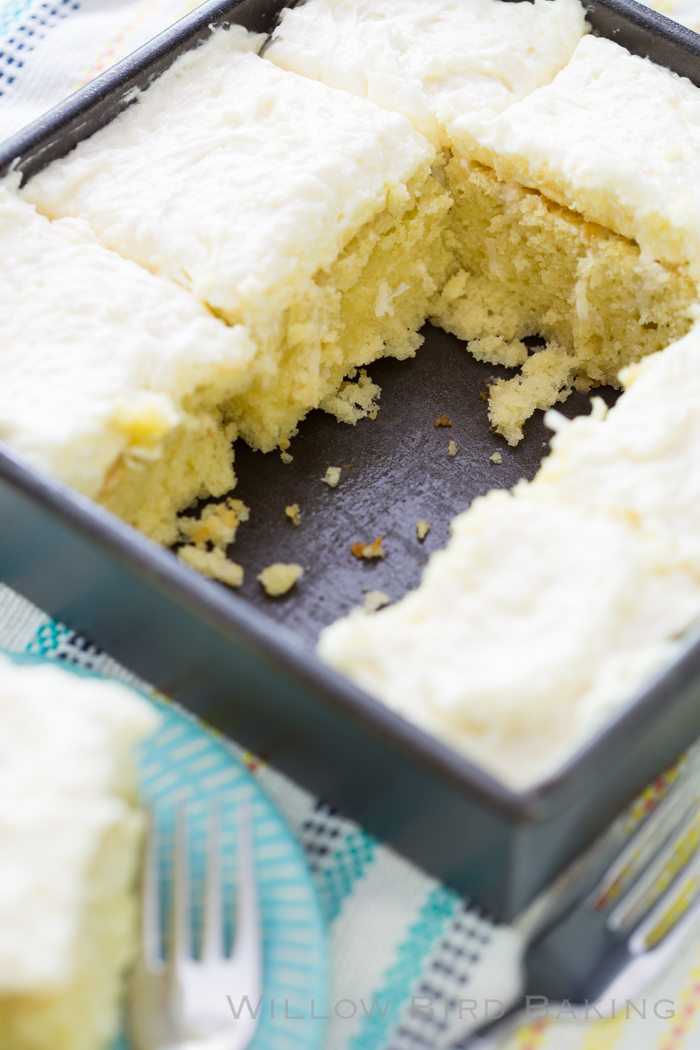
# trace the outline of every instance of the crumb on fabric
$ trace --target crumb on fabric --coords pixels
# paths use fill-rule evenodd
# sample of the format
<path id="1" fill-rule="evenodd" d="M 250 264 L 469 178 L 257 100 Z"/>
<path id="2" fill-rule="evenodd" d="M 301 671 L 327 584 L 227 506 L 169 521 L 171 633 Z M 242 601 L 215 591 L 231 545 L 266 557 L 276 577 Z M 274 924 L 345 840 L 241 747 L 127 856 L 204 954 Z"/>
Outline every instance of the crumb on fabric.
<path id="1" fill-rule="evenodd" d="M 457 454 L 457 445 L 455 440 L 450 440 L 448 447 L 448 455 L 451 457 L 455 457 Z"/>
<path id="2" fill-rule="evenodd" d="M 261 571 L 257 578 L 268 595 L 274 597 L 281 596 L 289 591 L 303 574 L 303 568 L 297 564 L 274 563 Z"/>
<path id="3" fill-rule="evenodd" d="M 497 464 L 502 464 L 502 455 L 499 451 L 495 451 L 495 452 L 491 454 L 489 458 L 492 463 Z"/>
<path id="4" fill-rule="evenodd" d="M 417 537 L 419 541 L 423 541 L 427 535 L 431 527 L 430 522 L 424 519 L 420 519 L 416 524 Z"/>
<path id="5" fill-rule="evenodd" d="M 372 544 L 365 544 L 361 542 L 356 542 L 351 545 L 351 550 L 355 557 L 359 559 L 365 559 L 369 560 L 379 558 L 383 558 L 387 555 L 382 546 L 383 536 L 379 536 Z"/>
<path id="6" fill-rule="evenodd" d="M 240 565 L 227 559 L 222 548 L 216 547 L 210 551 L 197 546 L 185 545 L 178 550 L 178 558 L 191 567 L 208 576 L 232 587 L 239 587 L 243 584 L 244 576 L 244 570 Z"/>
<path id="7" fill-rule="evenodd" d="M 434 421 L 434 428 L 443 427 L 448 427 L 452 425 L 452 420 L 446 415 L 448 414 L 444 414 L 440 417 Z"/>
<path id="8" fill-rule="evenodd" d="M 370 614 L 389 604 L 391 600 L 387 594 L 379 590 L 372 590 L 366 594 L 363 607 L 365 612 Z"/>
<path id="9" fill-rule="evenodd" d="M 293 460 L 293 456 L 285 451 L 280 454 L 281 461 L 285 464 L 290 464 Z"/>
<path id="10" fill-rule="evenodd" d="M 285 514 L 294 526 L 301 526 L 301 514 L 298 502 L 285 507 Z"/>
<path id="11" fill-rule="evenodd" d="M 329 466 L 322 480 L 331 488 L 336 488 L 340 479 L 341 467 Z"/>

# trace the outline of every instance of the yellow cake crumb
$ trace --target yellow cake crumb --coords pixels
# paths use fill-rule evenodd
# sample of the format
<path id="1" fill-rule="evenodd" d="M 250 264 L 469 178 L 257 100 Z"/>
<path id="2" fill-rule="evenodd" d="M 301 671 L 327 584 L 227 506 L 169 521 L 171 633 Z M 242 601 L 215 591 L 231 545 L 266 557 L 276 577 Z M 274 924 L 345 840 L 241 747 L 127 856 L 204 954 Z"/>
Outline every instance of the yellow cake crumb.
<path id="1" fill-rule="evenodd" d="M 327 395 L 320 403 L 320 408 L 336 417 L 339 421 L 354 425 L 359 420 L 368 416 L 372 419 L 376 419 L 378 408 L 375 402 L 382 395 L 380 386 L 372 382 L 365 369 L 359 369 L 359 377 L 355 383 L 351 381 L 357 374 L 357 369 L 352 369 L 349 379 L 344 380 L 336 393 Z"/>
<path id="2" fill-rule="evenodd" d="M 424 519 L 420 519 L 416 524 L 417 537 L 419 541 L 424 540 L 430 530 L 431 524 L 430 522 Z"/>
<path id="3" fill-rule="evenodd" d="M 450 440 L 448 447 L 448 455 L 451 457 L 455 457 L 457 454 L 457 444 L 455 440 Z"/>
<path id="4" fill-rule="evenodd" d="M 507 380 L 501 379 L 491 386 L 489 409 L 489 419 L 496 432 L 502 435 L 510 445 L 517 445 L 524 435 L 523 425 L 536 409 L 546 409 L 555 403 L 566 399 L 572 390 L 577 367 L 576 358 L 551 341 L 545 348 L 530 356 L 522 367 L 521 374 Z"/>
<path id="5" fill-rule="evenodd" d="M 206 575 L 232 587 L 242 587 L 244 576 L 244 570 L 240 565 L 227 559 L 225 554 L 221 547 L 216 547 L 210 551 L 197 546 L 187 544 L 178 549 L 178 556 L 182 561 Z"/>
<path id="6" fill-rule="evenodd" d="M 379 558 L 383 558 L 387 555 L 382 546 L 383 536 L 379 536 L 372 544 L 365 544 L 359 541 L 351 544 L 351 550 L 355 557 L 359 559 L 363 558 L 369 560 Z"/>
<path id="7" fill-rule="evenodd" d="M 257 578 L 269 596 L 276 597 L 286 594 L 303 574 L 304 570 L 300 565 L 293 563 L 288 564 L 282 563 L 275 563 L 262 570 Z"/>
<path id="8" fill-rule="evenodd" d="M 528 357 L 528 348 L 519 338 L 508 342 L 502 336 L 486 336 L 479 339 L 474 339 L 469 342 L 468 349 L 477 360 L 491 364 L 501 364 L 507 367 L 517 367 L 523 365 Z M 487 396 L 482 393 L 482 399 L 486 400 Z"/>
<path id="9" fill-rule="evenodd" d="M 293 461 L 293 456 L 289 453 L 282 451 L 280 457 L 283 463 L 288 464 Z"/>
<path id="10" fill-rule="evenodd" d="M 322 480 L 331 488 L 335 488 L 339 483 L 341 472 L 341 467 L 329 466 Z"/>
<path id="11" fill-rule="evenodd" d="M 285 514 L 294 526 L 301 526 L 301 514 L 298 502 L 285 507 Z"/>
<path id="12" fill-rule="evenodd" d="M 222 503 L 206 505 L 198 518 L 184 517 L 178 518 L 178 525 L 181 538 L 186 539 L 196 547 L 204 547 L 208 542 L 218 548 L 227 548 L 234 540 L 239 524 L 249 519 L 249 508 L 239 499 L 229 498 Z"/>
<path id="13" fill-rule="evenodd" d="M 502 463 L 502 455 L 499 451 L 495 451 L 497 452 L 492 453 L 489 458 L 491 462 L 498 465 Z"/>
<path id="14" fill-rule="evenodd" d="M 444 414 L 440 417 L 434 421 L 434 428 L 443 427 L 448 427 L 452 425 L 452 420 L 446 415 L 448 414 Z"/>
<path id="15" fill-rule="evenodd" d="M 390 603 L 391 599 L 386 593 L 379 590 L 372 590 L 366 594 L 363 607 L 365 612 L 369 614 L 373 613 Z"/>

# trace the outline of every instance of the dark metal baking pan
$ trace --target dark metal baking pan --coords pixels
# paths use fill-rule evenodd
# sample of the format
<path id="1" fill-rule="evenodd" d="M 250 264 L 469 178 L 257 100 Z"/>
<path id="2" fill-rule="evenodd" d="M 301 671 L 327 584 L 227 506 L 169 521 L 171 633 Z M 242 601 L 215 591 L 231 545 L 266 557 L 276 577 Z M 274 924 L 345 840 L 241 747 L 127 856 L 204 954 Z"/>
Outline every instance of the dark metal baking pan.
<path id="1" fill-rule="evenodd" d="M 365 826 L 370 831 L 501 918 L 512 917 L 656 774 L 700 732 L 700 646 L 696 646 L 625 708 L 554 777 L 531 791 L 515 794 L 454 751 L 407 722 L 317 661 L 312 647 L 319 628 L 363 600 L 363 589 L 382 589 L 395 599 L 417 584 L 427 555 L 447 540 L 449 519 L 480 493 L 534 475 L 549 439 L 540 414 L 528 423 L 526 440 L 514 450 L 489 433 L 482 392 L 498 370 L 475 362 L 456 339 L 426 325 L 426 342 L 411 362 L 377 361 L 368 371 L 383 388 L 379 417 L 350 428 L 317 411 L 309 415 L 292 445 L 292 464 L 236 447 L 237 494 L 251 506 L 251 521 L 241 526 L 232 554 L 246 569 L 246 584 L 238 594 L 198 575 L 91 501 L 26 466 L 9 448 L 0 448 L 0 578 L 163 690 Z M 236 21 L 256 30 L 271 30 L 282 4 L 279 0 L 227 0 L 202 7 L 0 147 L 0 171 L 14 163 L 28 177 L 111 119 L 178 55 L 209 35 L 210 26 Z M 587 5 L 593 29 L 700 82 L 700 38 L 629 0 L 595 0 Z M 267 599 L 255 581 L 256 572 L 273 560 L 296 560 L 310 568 L 294 592 L 281 600 Z M 384 535 L 388 557 L 379 564 L 360 564 L 350 554 L 350 543 Z M 343 467 L 340 486 L 332 491 L 320 481 L 328 464 Z M 284 518 L 285 503 L 301 504 L 303 525 L 297 529 Z M 587 399 L 574 394 L 563 408 L 569 415 L 588 410 Z M 414 530 L 418 517 L 433 522 L 428 538 L 420 545 Z M 445 412 L 453 420 L 449 431 L 432 425 Z M 458 443 L 457 457 L 446 455 L 450 438 Z M 503 453 L 500 466 L 488 460 L 494 449 Z"/>

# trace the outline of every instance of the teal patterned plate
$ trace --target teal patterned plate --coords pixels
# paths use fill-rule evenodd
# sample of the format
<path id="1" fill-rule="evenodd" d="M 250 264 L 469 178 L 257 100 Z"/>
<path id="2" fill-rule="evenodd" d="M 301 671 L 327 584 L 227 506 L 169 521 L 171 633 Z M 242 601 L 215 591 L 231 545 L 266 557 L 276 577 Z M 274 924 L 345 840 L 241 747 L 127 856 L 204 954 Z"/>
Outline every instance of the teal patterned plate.
<path id="1" fill-rule="evenodd" d="M 215 734 L 174 705 L 154 696 L 150 698 L 163 719 L 157 732 L 142 745 L 139 757 L 141 798 L 154 812 L 159 835 L 164 909 L 167 914 L 168 879 L 174 811 L 182 802 L 186 808 L 193 897 L 197 902 L 203 879 L 206 832 L 212 804 L 215 800 L 220 822 L 220 842 L 224 860 L 224 893 L 228 914 L 233 913 L 235 894 L 237 812 L 241 802 L 246 801 L 251 815 L 258 889 L 262 917 L 264 973 L 263 1001 L 250 1004 L 259 1011 L 259 1023 L 250 1050 L 318 1050 L 325 1034 L 327 963 L 325 929 L 315 888 L 298 843 L 283 820 L 244 765 Z M 233 1005 L 239 1010 L 244 989 L 231 991 Z M 193 918 L 196 942 L 200 915 L 195 906 Z M 230 944 L 234 932 L 229 926 L 226 936 Z"/>

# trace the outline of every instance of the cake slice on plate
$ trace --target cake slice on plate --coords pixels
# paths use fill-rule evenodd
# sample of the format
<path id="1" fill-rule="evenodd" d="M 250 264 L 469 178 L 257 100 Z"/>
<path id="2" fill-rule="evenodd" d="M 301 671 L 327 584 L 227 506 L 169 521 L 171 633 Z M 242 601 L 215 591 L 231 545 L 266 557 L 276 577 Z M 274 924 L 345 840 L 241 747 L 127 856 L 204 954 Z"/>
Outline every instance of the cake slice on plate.
<path id="1" fill-rule="evenodd" d="M 0 985 L 0 1043 L 4 1050 L 106 1050 L 117 1034 L 125 968 L 132 961 L 136 940 L 136 873 L 143 819 L 136 807 L 133 745 L 155 728 L 158 719 L 150 705 L 120 684 L 77 676 L 54 666 L 18 666 L 0 655 Z"/>

